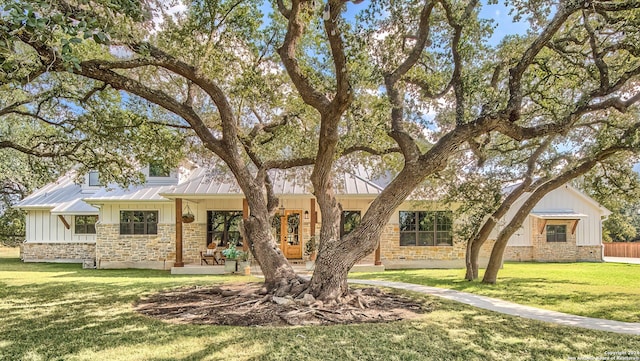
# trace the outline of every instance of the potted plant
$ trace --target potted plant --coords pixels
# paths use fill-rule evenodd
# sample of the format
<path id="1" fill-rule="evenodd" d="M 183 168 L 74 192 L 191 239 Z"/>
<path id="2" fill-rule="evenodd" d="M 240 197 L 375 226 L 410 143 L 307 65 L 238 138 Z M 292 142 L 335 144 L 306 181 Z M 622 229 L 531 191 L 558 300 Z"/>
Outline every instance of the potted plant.
<path id="1" fill-rule="evenodd" d="M 245 253 L 236 248 L 235 242 L 230 242 L 228 248 L 223 250 L 222 253 L 225 258 L 225 272 L 232 273 L 236 271 L 237 260 L 241 253 Z"/>
<path id="2" fill-rule="evenodd" d="M 305 243 L 305 256 L 307 257 L 306 268 L 309 270 L 313 270 L 315 265 L 315 262 L 317 254 L 317 242 L 315 234 L 314 236 L 311 236 L 309 240 Z"/>
<path id="3" fill-rule="evenodd" d="M 191 223 L 195 221 L 195 216 L 191 211 L 189 206 L 187 205 L 182 215 L 182 222 L 185 223 Z"/>

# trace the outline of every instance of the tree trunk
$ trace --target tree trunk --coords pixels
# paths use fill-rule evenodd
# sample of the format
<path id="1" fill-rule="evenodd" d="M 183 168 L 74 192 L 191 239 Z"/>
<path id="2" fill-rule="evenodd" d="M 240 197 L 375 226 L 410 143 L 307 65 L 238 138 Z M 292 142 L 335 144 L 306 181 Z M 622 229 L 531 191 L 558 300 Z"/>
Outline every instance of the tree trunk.
<path id="1" fill-rule="evenodd" d="M 522 222 L 528 215 L 528 210 L 523 219 L 519 223 L 513 222 L 513 227 L 506 228 L 501 232 L 492 249 L 491 255 L 482 282 L 488 284 L 495 284 L 499 270 L 502 266 L 503 256 L 510 237 L 519 227 Z"/>
<path id="2" fill-rule="evenodd" d="M 240 162 L 233 163 L 227 162 L 245 195 L 250 212 L 249 216 L 243 223 L 246 241 L 254 257 L 260 265 L 265 281 L 267 292 L 282 296 L 302 291 L 306 282 L 295 274 L 294 270 L 273 238 L 271 221 L 277 201 L 270 192 L 265 198 L 264 189 L 264 183 L 259 179 L 254 179 L 246 168 L 241 166 Z"/>
<path id="3" fill-rule="evenodd" d="M 527 178 L 526 180 L 512 191 L 490 217 L 488 217 L 482 225 L 480 229 L 467 243 L 467 248 L 466 261 L 467 267 L 465 279 L 470 281 L 478 279 L 479 259 L 479 255 L 482 247 L 497 224 L 497 220 L 505 216 L 508 211 L 518 198 L 524 194 L 532 179 Z"/>
<path id="4" fill-rule="evenodd" d="M 274 240 L 271 231 L 271 224 L 265 216 L 252 214 L 244 222 L 244 227 L 246 239 L 249 243 L 253 255 L 260 265 L 263 274 L 265 278 L 265 285 L 268 292 L 281 296 L 297 292 L 301 292 L 305 287 L 299 287 L 307 282 L 297 276 L 282 252 Z"/>
<path id="5" fill-rule="evenodd" d="M 359 260 L 374 252 L 378 246 L 381 234 L 391 215 L 423 178 L 422 174 L 411 167 L 406 167 L 400 173 L 373 202 L 357 227 L 341 240 L 339 234 L 340 210 L 335 199 L 331 193 L 319 194 L 317 198 L 323 216 L 319 251 L 315 269 L 310 286 L 311 293 L 317 298 L 327 301 L 334 301 L 347 293 L 348 289 L 347 280 L 348 272 Z"/>
<path id="6" fill-rule="evenodd" d="M 375 251 L 379 243 L 380 236 L 385 225 L 389 217 L 381 214 L 374 220 L 366 221 L 372 226 L 359 227 L 355 229 L 349 234 L 342 239 L 338 238 L 331 239 L 326 246 L 321 244 L 322 251 L 318 255 L 316 262 L 316 267 L 310 283 L 310 291 L 316 298 L 326 301 L 336 301 L 341 297 L 347 294 L 348 290 L 348 286 L 347 279 L 349 270 L 361 259 Z"/>
<path id="7" fill-rule="evenodd" d="M 470 281 L 476 280 L 478 278 L 478 274 L 479 262 L 478 264 L 479 250 L 478 252 L 479 247 L 474 247 L 475 245 L 474 239 L 467 241 L 466 253 L 465 256 L 466 267 L 465 280 Z"/>

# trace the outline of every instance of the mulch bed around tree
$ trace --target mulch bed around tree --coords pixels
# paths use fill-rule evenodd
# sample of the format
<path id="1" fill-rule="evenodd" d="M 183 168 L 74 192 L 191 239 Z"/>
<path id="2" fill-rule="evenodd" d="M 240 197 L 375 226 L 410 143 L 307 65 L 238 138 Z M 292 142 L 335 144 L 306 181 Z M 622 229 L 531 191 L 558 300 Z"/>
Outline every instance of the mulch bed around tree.
<path id="1" fill-rule="evenodd" d="M 134 306 L 137 311 L 145 315 L 174 323 L 249 326 L 323 325 L 384 322 L 416 318 L 421 314 L 432 311 L 432 306 L 425 303 L 419 303 L 407 297 L 373 288 L 351 289 L 350 294 L 339 303 L 325 304 L 309 295 L 299 299 L 266 295 L 261 291 L 262 284 L 251 283 L 247 284 L 226 285 L 222 287 L 204 287 L 198 286 L 165 291 L 152 295 L 137 302 Z"/>

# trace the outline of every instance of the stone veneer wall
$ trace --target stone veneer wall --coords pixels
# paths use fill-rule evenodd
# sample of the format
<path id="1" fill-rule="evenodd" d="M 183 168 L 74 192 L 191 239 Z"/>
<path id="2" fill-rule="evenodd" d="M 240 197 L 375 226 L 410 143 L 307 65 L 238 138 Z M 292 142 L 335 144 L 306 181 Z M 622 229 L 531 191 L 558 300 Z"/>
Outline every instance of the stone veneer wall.
<path id="1" fill-rule="evenodd" d="M 528 261 L 533 261 L 533 246 L 507 246 L 503 257 L 504 261 L 515 261 L 519 262 Z"/>
<path id="2" fill-rule="evenodd" d="M 464 267 L 466 244 L 455 239 L 452 246 L 400 246 L 399 226 L 396 224 L 387 224 L 384 229 L 380 239 L 381 251 L 381 259 L 387 268 L 418 267 Z M 490 248 L 493 242 L 489 241 L 482 246 L 480 258 L 488 258 L 490 252 Z"/>
<path id="3" fill-rule="evenodd" d="M 28 242 L 20 244 L 20 253 L 21 257 L 24 262 L 57 262 L 82 263 L 84 259 L 95 259 L 95 243 L 70 243 L 66 242 L 54 243 L 34 243 Z"/>
<path id="4" fill-rule="evenodd" d="M 532 260 L 544 262 L 565 262 L 588 261 L 602 261 L 602 245 L 592 246 L 580 246 L 576 245 L 576 234 L 570 232 L 574 221 L 568 220 L 549 220 L 546 224 L 567 225 L 567 242 L 546 242 L 546 230 L 541 234 L 537 231 L 544 220 L 535 218 L 532 221 L 532 229 L 534 230 L 532 244 Z"/>
<path id="5" fill-rule="evenodd" d="M 119 224 L 100 224 L 99 222 L 96 226 L 97 235 L 96 250 L 96 264 L 98 268 L 137 268 L 170 269 L 175 261 L 175 225 L 171 224 L 158 224 L 158 233 L 154 235 L 120 235 L 119 230 Z"/>
<path id="6" fill-rule="evenodd" d="M 200 251 L 204 251 L 207 247 L 206 242 L 206 223 L 197 223 L 183 223 L 183 262 L 186 263 L 200 264 Z"/>

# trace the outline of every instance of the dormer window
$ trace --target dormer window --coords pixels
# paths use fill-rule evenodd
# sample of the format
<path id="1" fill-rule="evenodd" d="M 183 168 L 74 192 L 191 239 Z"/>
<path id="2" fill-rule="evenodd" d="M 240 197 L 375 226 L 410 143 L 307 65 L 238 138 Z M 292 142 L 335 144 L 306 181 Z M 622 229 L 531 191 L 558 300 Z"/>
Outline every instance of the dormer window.
<path id="1" fill-rule="evenodd" d="M 161 163 L 157 162 L 153 162 L 149 164 L 149 177 L 169 177 L 171 173 L 167 170 L 165 170 Z"/>
<path id="2" fill-rule="evenodd" d="M 89 174 L 88 181 L 88 185 L 91 186 L 102 186 L 102 185 L 99 179 L 99 172 L 97 171 L 90 171 Z"/>

